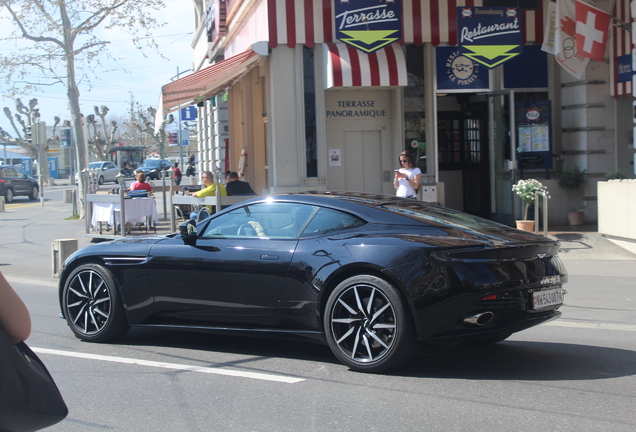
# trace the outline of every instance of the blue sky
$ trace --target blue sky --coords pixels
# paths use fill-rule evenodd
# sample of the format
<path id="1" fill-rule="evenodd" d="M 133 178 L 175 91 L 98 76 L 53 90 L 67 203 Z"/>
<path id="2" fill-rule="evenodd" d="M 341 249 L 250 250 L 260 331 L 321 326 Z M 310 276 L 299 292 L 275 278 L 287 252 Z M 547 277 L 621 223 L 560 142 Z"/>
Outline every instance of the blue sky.
<path id="1" fill-rule="evenodd" d="M 106 39 L 111 40 L 111 53 L 120 60 L 114 61 L 104 61 L 103 67 L 96 71 L 99 78 L 92 78 L 91 88 L 85 85 L 80 86 L 82 112 L 86 115 L 94 113 L 93 106 L 107 105 L 110 110 L 109 115 L 126 117 L 130 106 L 131 96 L 143 106 L 157 106 L 161 86 L 169 82 L 177 73 L 177 67 L 182 74 L 192 67 L 193 53 L 191 46 L 193 35 L 194 10 L 191 2 L 182 0 L 165 0 L 166 8 L 157 14 L 158 20 L 169 24 L 154 31 L 156 41 L 160 50 L 167 59 L 163 59 L 149 48 L 145 50 L 147 57 L 143 57 L 133 45 L 129 35 L 122 31 L 111 31 Z M 53 116 L 58 115 L 62 120 L 70 119 L 65 86 L 55 85 L 21 98 L 24 104 L 34 97 L 38 99 L 42 118 L 49 126 L 53 124 Z M 3 112 L 0 112 L 0 126 L 13 135 L 13 130 Z M 1 108 L 8 107 L 15 113 L 14 100 L 3 98 Z M 0 43 L 0 50 L 12 49 L 10 45 Z"/>

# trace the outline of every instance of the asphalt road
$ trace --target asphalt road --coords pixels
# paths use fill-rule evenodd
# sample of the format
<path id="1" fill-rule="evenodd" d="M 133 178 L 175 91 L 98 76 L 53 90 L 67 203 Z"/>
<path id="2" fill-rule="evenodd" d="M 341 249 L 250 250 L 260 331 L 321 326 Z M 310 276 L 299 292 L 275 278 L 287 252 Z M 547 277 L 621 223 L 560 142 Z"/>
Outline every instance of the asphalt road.
<path id="1" fill-rule="evenodd" d="M 636 292 L 633 281 L 636 274 L 636 256 L 590 233 L 578 254 L 578 245 L 565 240 L 563 256 L 570 275 L 562 319 L 513 335 L 509 340 L 489 348 L 470 348 L 458 345 L 423 348 L 413 363 L 383 375 L 356 374 L 337 362 L 327 347 L 313 344 L 136 328 L 115 344 L 90 344 L 76 339 L 58 314 L 56 282 L 51 276 L 51 241 L 58 238 L 78 238 L 81 247 L 90 243 L 83 235 L 83 221 L 63 220 L 70 215 L 70 204 L 61 203 L 63 186 L 47 188 L 45 206 L 18 198 L 0 214 L 0 269 L 27 303 L 35 325 L 28 341 L 48 366 L 70 407 L 69 417 L 49 431 L 379 431 L 418 430 L 479 431 L 636 431 Z"/>

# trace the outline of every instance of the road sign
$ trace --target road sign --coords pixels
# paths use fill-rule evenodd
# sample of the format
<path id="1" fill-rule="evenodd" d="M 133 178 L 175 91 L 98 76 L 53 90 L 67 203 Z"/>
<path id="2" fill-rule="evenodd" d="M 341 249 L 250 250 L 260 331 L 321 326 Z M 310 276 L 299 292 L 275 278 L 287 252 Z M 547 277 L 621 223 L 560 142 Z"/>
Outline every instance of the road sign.
<path id="1" fill-rule="evenodd" d="M 181 120 L 186 121 L 192 121 L 197 119 L 197 111 L 195 106 L 187 106 L 189 107 L 182 108 L 180 111 Z"/>

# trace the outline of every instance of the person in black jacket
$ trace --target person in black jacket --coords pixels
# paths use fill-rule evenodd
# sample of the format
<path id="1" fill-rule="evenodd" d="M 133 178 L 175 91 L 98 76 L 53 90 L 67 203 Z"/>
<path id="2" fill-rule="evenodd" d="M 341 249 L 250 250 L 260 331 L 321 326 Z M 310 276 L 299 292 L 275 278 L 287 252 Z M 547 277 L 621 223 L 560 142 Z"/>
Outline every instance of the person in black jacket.
<path id="1" fill-rule="evenodd" d="M 240 181 L 237 172 L 230 172 L 226 178 L 226 189 L 228 196 L 237 195 L 256 195 L 256 194 L 251 187 L 248 182 Z"/>

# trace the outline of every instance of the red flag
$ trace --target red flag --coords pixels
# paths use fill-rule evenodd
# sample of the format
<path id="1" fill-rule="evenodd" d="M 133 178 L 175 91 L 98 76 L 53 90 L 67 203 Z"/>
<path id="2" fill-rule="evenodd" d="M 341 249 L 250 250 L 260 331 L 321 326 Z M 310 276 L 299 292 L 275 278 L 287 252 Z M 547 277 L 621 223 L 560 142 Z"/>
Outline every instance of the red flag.
<path id="1" fill-rule="evenodd" d="M 604 61 L 605 48 L 607 44 L 608 33 L 610 21 L 610 15 L 604 11 L 577 0 L 576 3 L 576 44 L 578 52 L 591 59 L 600 62 Z"/>

